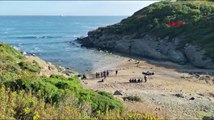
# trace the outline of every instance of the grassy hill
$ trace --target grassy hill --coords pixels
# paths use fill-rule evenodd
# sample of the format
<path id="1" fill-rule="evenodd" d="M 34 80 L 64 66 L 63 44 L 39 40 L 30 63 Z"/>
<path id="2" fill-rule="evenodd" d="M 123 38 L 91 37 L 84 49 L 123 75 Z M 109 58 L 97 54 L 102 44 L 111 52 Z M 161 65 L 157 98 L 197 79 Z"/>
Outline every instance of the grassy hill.
<path id="1" fill-rule="evenodd" d="M 0 101 L 0 119 L 62 119 L 105 119 L 112 118 L 110 119 L 123 118 L 132 118 L 153 119 L 157 119 L 149 115 L 140 114 L 134 113 L 129 114 L 123 111 L 123 107 L 122 103 L 114 98 L 111 94 L 103 92 L 96 92 L 91 90 L 85 89 L 81 86 L 80 81 L 77 77 L 73 77 L 67 78 L 63 76 L 56 75 L 52 75 L 49 77 L 41 76 L 38 74 L 41 69 L 36 61 L 31 62 L 27 62 L 26 58 L 21 52 L 6 44 L 0 43 L 0 94 L 1 92 Z"/>

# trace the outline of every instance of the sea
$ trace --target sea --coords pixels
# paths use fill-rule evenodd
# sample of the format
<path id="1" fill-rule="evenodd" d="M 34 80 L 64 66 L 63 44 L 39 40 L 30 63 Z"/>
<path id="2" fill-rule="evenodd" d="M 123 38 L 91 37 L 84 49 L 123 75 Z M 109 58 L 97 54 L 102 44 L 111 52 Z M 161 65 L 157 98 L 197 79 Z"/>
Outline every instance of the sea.
<path id="1" fill-rule="evenodd" d="M 97 49 L 88 49 L 83 47 L 75 41 L 76 38 L 81 37 L 87 36 L 88 31 L 94 30 L 99 27 L 102 27 L 120 22 L 120 21 L 128 16 L 0 16 L 0 41 L 11 45 L 22 51 L 23 51 L 29 54 L 34 54 L 39 57 L 43 59 L 56 65 L 62 66 L 68 69 L 71 69 L 80 73 L 88 73 L 99 68 L 113 63 L 119 62 L 123 59 L 120 56 L 96 50 Z"/>

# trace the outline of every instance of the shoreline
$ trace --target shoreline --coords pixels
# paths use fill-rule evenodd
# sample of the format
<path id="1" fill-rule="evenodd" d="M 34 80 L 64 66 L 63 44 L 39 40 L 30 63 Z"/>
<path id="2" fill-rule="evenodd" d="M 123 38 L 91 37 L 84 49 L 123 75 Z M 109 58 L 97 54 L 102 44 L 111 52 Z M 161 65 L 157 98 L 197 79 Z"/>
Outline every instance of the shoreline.
<path id="1" fill-rule="evenodd" d="M 89 74 L 92 74 L 99 71 L 110 69 L 119 69 L 116 67 L 120 66 L 120 67 L 126 64 L 128 60 L 129 61 L 133 61 L 137 63 L 138 62 L 143 62 L 154 65 L 154 66 L 165 67 L 163 68 L 174 69 L 178 71 L 178 72 L 185 73 L 193 72 L 201 74 L 213 74 L 214 76 L 214 69 L 205 69 L 196 67 L 189 64 L 183 65 L 169 61 L 165 61 L 159 60 L 161 61 L 150 59 L 138 57 L 132 57 L 124 56 L 123 54 L 117 53 L 111 53 L 117 56 L 122 58 L 124 60 L 116 62 L 108 65 L 102 66 L 98 68 L 96 68 L 89 72 Z M 107 53 L 109 53 L 110 52 L 105 52 Z M 86 48 L 89 49 L 91 48 Z M 102 51 L 104 52 L 106 51 Z"/>
<path id="2" fill-rule="evenodd" d="M 175 69 L 179 72 L 192 72 L 204 74 L 208 73 L 209 74 L 214 74 L 214 69 L 202 68 L 200 68 L 190 64 L 191 63 L 184 64 L 180 64 L 167 60 L 168 61 L 155 59 L 142 57 L 136 56 L 130 56 L 126 54 L 118 52 L 113 52 L 106 50 L 100 50 L 103 52 L 115 55 L 120 57 L 124 59 L 122 62 L 124 62 L 124 60 L 128 60 L 130 59 L 136 61 L 144 61 L 150 64 L 153 64 L 157 66 L 165 67 L 171 69 Z M 99 68 L 97 68 L 89 72 L 89 74 L 95 72 L 97 71 L 95 70 L 104 70 L 106 68 L 111 68 L 112 66 L 114 67 L 118 65 L 114 65 L 115 63 L 114 64 L 106 65 L 107 66 L 102 66 Z M 87 49 L 93 49 L 91 50 L 101 51 L 97 48 L 94 48 L 82 46 L 83 47 Z M 75 41 L 80 44 L 76 39 Z M 121 64 L 120 62 L 117 63 Z"/>

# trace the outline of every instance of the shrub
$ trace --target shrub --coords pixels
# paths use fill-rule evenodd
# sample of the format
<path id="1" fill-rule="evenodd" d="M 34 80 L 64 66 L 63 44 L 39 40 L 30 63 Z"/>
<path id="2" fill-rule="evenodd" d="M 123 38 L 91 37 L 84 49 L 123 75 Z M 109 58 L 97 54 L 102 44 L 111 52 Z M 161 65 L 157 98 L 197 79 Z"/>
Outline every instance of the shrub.
<path id="1" fill-rule="evenodd" d="M 21 69 L 30 71 L 31 72 L 39 72 L 40 70 L 40 68 L 37 62 L 34 61 L 31 65 L 31 63 L 23 62 L 23 61 L 18 64 L 19 65 Z"/>
<path id="2" fill-rule="evenodd" d="M 1 96 L 0 97 L 0 119 L 53 119 L 132 119 L 153 120 L 157 120 L 157 118 L 151 115 L 146 114 L 132 113 L 119 110 L 115 111 L 114 111 L 107 109 L 104 113 L 99 110 L 96 111 L 97 114 L 92 115 L 86 110 L 90 110 L 90 104 L 82 104 L 80 108 L 75 108 L 73 104 L 75 104 L 75 100 L 68 97 L 67 98 L 63 100 L 62 104 L 61 104 L 57 107 L 54 105 L 45 102 L 45 100 L 41 95 L 40 98 L 36 97 L 30 92 L 26 92 L 22 90 L 18 92 L 14 92 L 9 89 L 6 89 L 3 85 L 0 89 Z"/>
<path id="3" fill-rule="evenodd" d="M 86 102 L 90 103 L 92 108 L 91 108 L 93 113 L 98 110 L 105 112 L 107 108 L 108 109 L 113 110 L 117 110 L 122 109 L 122 103 L 121 103 L 114 98 L 113 97 L 113 96 L 107 93 L 103 92 L 98 93 L 91 90 L 89 90 L 82 88 L 80 84 L 78 79 L 72 78 L 74 79 L 68 79 L 62 76 L 57 76 L 53 77 L 48 78 L 33 80 L 20 79 L 14 80 L 4 81 L 3 84 L 7 87 L 12 89 L 10 90 L 17 91 L 24 90 L 28 93 L 30 91 L 36 95 L 38 94 L 38 93 L 44 97 L 46 103 L 49 103 L 59 105 L 65 97 L 66 96 L 67 98 L 70 94 L 78 98 L 77 107 L 82 104 Z"/>
<path id="4" fill-rule="evenodd" d="M 46 101 L 41 97 L 40 99 L 39 99 L 31 94 L 30 92 L 21 91 L 17 92 L 13 92 L 9 89 L 5 89 L 5 88 L 3 85 L 0 89 L 1 96 L 0 97 L 0 119 L 35 119 L 33 120 L 40 119 L 83 119 L 84 117 L 88 117 L 86 114 L 82 113 L 77 109 L 68 105 L 61 106 L 57 108 L 50 104 L 44 102 Z"/>

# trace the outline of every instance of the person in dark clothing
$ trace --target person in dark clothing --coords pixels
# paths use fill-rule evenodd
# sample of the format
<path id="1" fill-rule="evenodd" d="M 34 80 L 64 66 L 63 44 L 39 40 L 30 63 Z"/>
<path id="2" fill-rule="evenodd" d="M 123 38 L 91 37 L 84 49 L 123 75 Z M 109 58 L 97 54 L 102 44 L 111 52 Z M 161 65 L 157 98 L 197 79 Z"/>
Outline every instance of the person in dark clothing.
<path id="1" fill-rule="evenodd" d="M 95 75 L 97 79 L 98 77 L 98 73 L 96 71 Z"/>
<path id="2" fill-rule="evenodd" d="M 99 78 L 100 74 L 101 73 L 97 73 L 97 78 Z"/>
<path id="3" fill-rule="evenodd" d="M 106 77 L 106 71 L 103 71 L 103 76 Z"/>
<path id="4" fill-rule="evenodd" d="M 82 79 L 87 79 L 87 78 L 85 74 L 83 74 Z"/>
<path id="5" fill-rule="evenodd" d="M 115 74 L 116 72 L 116 76 L 118 74 L 118 70 L 116 70 Z"/>
<path id="6" fill-rule="evenodd" d="M 48 69 L 51 70 L 51 68 L 52 67 L 48 66 Z"/>
<path id="7" fill-rule="evenodd" d="M 103 77 L 103 72 L 101 72 L 101 77 Z"/>
<path id="8" fill-rule="evenodd" d="M 107 69 L 106 73 L 108 77 L 109 75 L 109 71 Z"/>
<path id="9" fill-rule="evenodd" d="M 134 79 L 131 79 L 131 83 L 135 82 L 134 81 Z"/>
<path id="10" fill-rule="evenodd" d="M 104 73 L 104 79 L 106 79 L 106 73 Z"/>
<path id="11" fill-rule="evenodd" d="M 146 84 L 147 81 L 147 76 L 145 74 L 144 78 Z"/>

